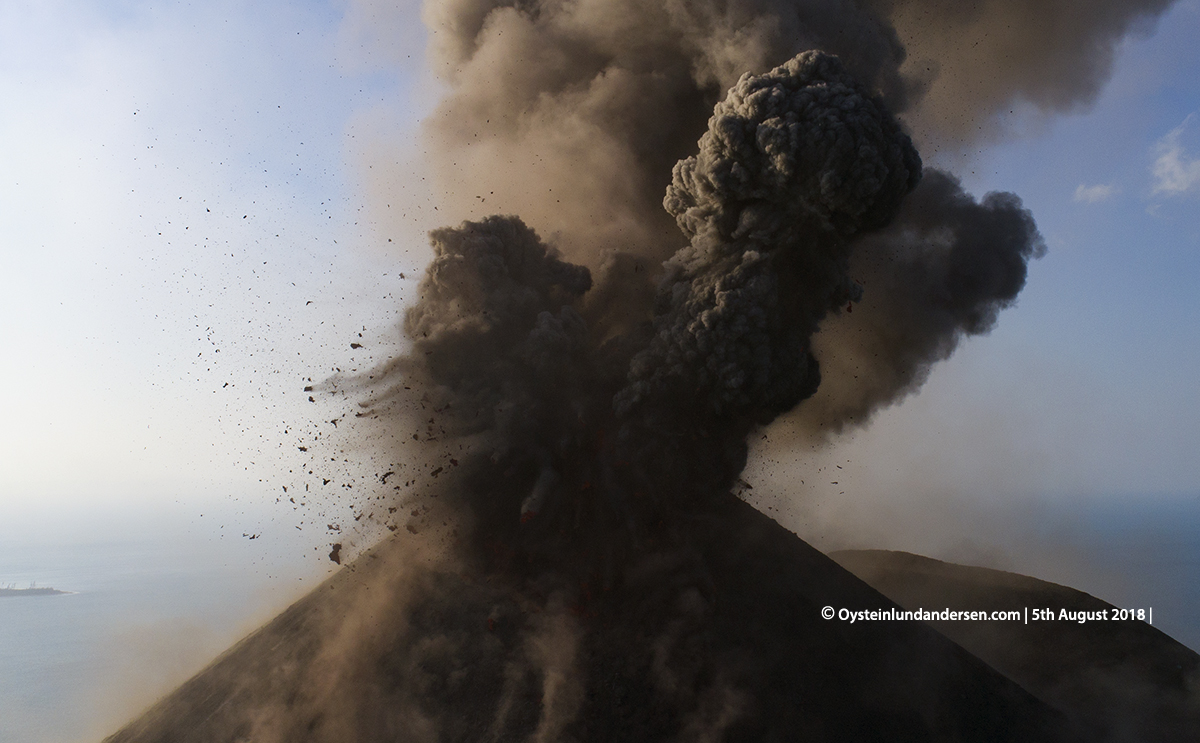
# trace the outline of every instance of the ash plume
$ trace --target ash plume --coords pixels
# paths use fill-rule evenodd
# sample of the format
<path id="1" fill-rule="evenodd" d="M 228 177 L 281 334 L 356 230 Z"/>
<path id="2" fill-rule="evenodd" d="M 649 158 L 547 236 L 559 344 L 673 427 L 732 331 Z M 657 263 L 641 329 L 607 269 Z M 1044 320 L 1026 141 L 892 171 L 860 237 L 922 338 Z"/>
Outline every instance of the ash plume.
<path id="1" fill-rule="evenodd" d="M 761 74 L 810 48 L 838 55 L 851 75 L 881 96 L 889 108 L 910 122 L 921 147 L 963 149 L 1005 130 L 1005 119 L 1018 104 L 1052 113 L 1082 109 L 1093 101 L 1110 72 L 1116 50 L 1127 33 L 1149 29 L 1171 0 L 1032 1 L 986 0 L 765 0 L 639 2 L 635 0 L 429 0 L 424 7 L 431 70 L 450 89 L 426 124 L 426 138 L 444 209 L 473 219 L 495 213 L 518 214 L 574 260 L 596 268 L 614 247 L 648 257 L 654 266 L 674 253 L 674 226 L 657 206 L 676 162 L 690 155 L 712 109 L 745 72 Z"/>
<path id="2" fill-rule="evenodd" d="M 901 363 L 920 369 L 964 332 L 983 332 L 1023 283 L 1025 262 L 1038 252 L 1038 232 L 1014 195 L 992 195 L 977 203 L 936 170 L 923 189 L 921 161 L 909 137 L 880 96 L 856 80 L 835 55 L 807 50 L 764 74 L 744 74 L 716 106 L 694 154 L 676 163 L 662 205 L 676 223 L 675 248 L 655 283 L 641 279 L 637 254 L 617 248 L 596 272 L 570 261 L 516 216 L 492 216 L 430 233 L 434 256 L 404 323 L 413 350 L 371 376 L 376 393 L 369 418 L 392 426 L 426 413 L 439 432 L 424 445 L 456 448 L 456 467 L 431 489 L 427 511 L 414 510 L 411 532 L 453 522 L 455 559 L 540 606 L 546 621 L 520 623 L 506 661 L 490 660 L 508 679 L 495 701 L 489 730 L 548 740 L 574 734 L 608 702 L 595 694 L 596 674 L 644 684 L 663 711 L 661 728 L 694 740 L 717 739 L 740 725 L 778 731 L 761 714 L 769 661 L 741 652 L 714 655 L 711 623 L 720 615 L 710 557 L 688 536 L 718 512 L 746 463 L 748 436 L 809 399 L 823 384 L 813 339 L 824 323 L 866 295 L 852 275 L 858 248 L 870 259 L 912 239 L 899 289 L 880 295 L 890 304 L 907 305 L 914 349 Z M 445 714 L 438 701 L 412 693 L 422 719 Z M 438 595 L 438 605 L 466 607 L 474 598 L 460 586 L 461 596 Z M 514 693 L 539 698 L 539 713 L 517 710 Z M 632 615 L 642 622 L 631 635 L 621 629 Z"/>
<path id="3" fill-rule="evenodd" d="M 811 351 L 811 337 L 826 314 L 860 295 L 860 288 L 847 275 L 851 237 L 887 223 L 920 176 L 920 160 L 910 141 L 883 107 L 847 75 L 836 57 L 808 51 L 763 76 L 744 76 L 717 108 L 699 145 L 700 153 L 677 164 L 664 204 L 691 242 L 666 262 L 650 345 L 632 359 L 628 387 L 617 394 L 616 405 L 649 439 L 677 439 L 688 430 L 720 445 L 731 469 L 714 482 L 727 489 L 744 464 L 744 439 L 752 427 L 767 424 L 811 395 L 821 382 L 818 364 Z M 639 442 L 637 449 L 655 459 L 664 444 Z M 681 474 L 669 479 L 692 491 L 696 486 Z M 695 471 L 691 461 L 682 470 Z"/>
<path id="4" fill-rule="evenodd" d="M 921 387 L 934 363 L 949 358 L 963 336 L 985 334 L 995 326 L 1000 310 L 1012 305 L 1025 284 L 1028 260 L 1042 256 L 1046 250 L 1032 217 L 1013 193 L 989 193 L 979 202 L 963 191 L 957 179 L 944 171 L 928 170 L 919 186 L 910 194 L 891 225 L 854 242 L 849 273 L 863 284 L 863 299 L 849 312 L 832 317 L 813 341 L 826 370 L 825 381 L 817 394 L 788 420 L 788 429 L 808 434 L 828 434 L 868 422 L 873 412 L 894 403 Z"/>
<path id="5" fill-rule="evenodd" d="M 346 598 L 332 606 L 315 595 L 263 635 L 264 688 L 236 687 L 252 719 L 204 707 L 214 695 L 197 692 L 197 716 L 227 739 L 295 740 L 878 740 L 960 738 L 1006 720 L 1009 740 L 1059 740 L 1032 701 L 919 629 L 894 627 L 850 639 L 818 622 L 819 600 L 802 587 L 831 585 L 863 609 L 877 600 L 730 494 L 747 461 L 747 440 L 781 417 L 808 433 L 838 432 L 912 392 L 965 335 L 987 333 L 1024 286 L 1028 262 L 1045 250 L 1031 215 L 1013 193 L 971 197 L 951 174 L 924 167 L 913 143 L 990 130 L 995 113 L 1021 98 L 1051 108 L 1090 101 L 1124 32 L 1166 5 L 1105 2 L 1095 14 L 1079 3 L 973 3 L 944 8 L 935 0 L 665 0 L 433 0 L 425 6 L 433 68 L 450 90 L 425 129 L 445 211 L 467 221 L 431 232 L 433 258 L 403 324 L 411 351 L 355 380 L 369 397 L 353 420 L 394 461 L 407 493 L 386 510 L 405 531 L 352 562 L 327 588 Z M 1022 36 L 1021 63 L 991 69 L 968 97 L 946 97 L 948 73 L 922 64 L 933 54 L 974 81 L 984 77 L 966 46 L 1010 16 L 1026 22 L 1071 21 L 1072 33 Z M 906 122 L 959 103 L 970 111 L 911 134 Z"/>
<path id="6" fill-rule="evenodd" d="M 674 215 L 658 206 L 677 162 L 690 157 L 712 111 L 744 73 L 763 74 L 805 50 L 816 49 L 838 56 L 847 72 L 910 126 L 915 141 L 932 150 L 958 151 L 1004 133 L 1009 112 L 1019 106 L 1050 113 L 1083 108 L 1096 98 L 1124 36 L 1149 29 L 1170 0 L 1105 0 L 1099 3 L 911 0 L 743 0 L 727 3 L 687 0 L 659 3 L 607 0 L 511 2 L 459 0 L 425 4 L 432 71 L 450 87 L 447 96 L 426 122 L 425 135 L 443 209 L 475 220 L 497 213 L 517 214 L 572 261 L 591 268 L 598 284 L 584 301 L 593 333 L 625 334 L 651 311 L 662 265 L 679 247 Z M 904 347 L 895 330 L 859 317 L 913 316 L 912 293 L 895 288 L 867 290 L 863 314 L 836 314 L 817 331 L 812 343 L 814 357 L 827 369 L 851 372 L 827 377 L 823 394 L 838 395 L 800 428 L 832 432 L 869 421 L 871 411 L 894 402 L 919 385 L 931 364 L 945 357 L 961 334 L 984 331 L 978 328 L 943 329 L 918 342 L 921 352 Z M 1030 226 L 1009 252 L 1021 263 L 1041 250 L 1030 219 L 1014 199 L 956 211 L 956 231 L 978 236 L 997 209 Z M 895 240 L 887 258 L 870 259 L 876 240 L 855 251 L 853 277 L 869 284 L 874 265 L 898 260 Z M 973 301 L 996 308 L 1011 305 L 1015 290 L 992 297 L 985 292 Z M 955 250 L 960 267 L 971 260 L 974 236 Z M 1006 269 L 1019 292 L 1021 271 Z M 600 296 L 621 291 L 621 303 Z"/>
<path id="7" fill-rule="evenodd" d="M 425 5 L 433 71 L 452 86 L 449 95 L 429 118 L 426 130 L 434 166 L 443 184 L 447 206 L 462 214 L 516 213 L 544 234 L 551 234 L 567 256 L 594 267 L 613 249 L 648 256 L 653 266 L 676 252 L 675 226 L 658 205 L 676 162 L 690 155 L 714 106 L 745 72 L 764 73 L 807 49 L 820 49 L 840 57 L 850 73 L 871 90 L 882 90 L 889 107 L 899 110 L 913 94 L 913 84 L 899 72 L 905 53 L 893 29 L 866 5 L 843 2 L 695 2 L 644 3 L 633 0 L 589 0 L 585 2 L 432 2 Z"/>
<path id="8" fill-rule="evenodd" d="M 861 289 L 848 275 L 854 238 L 886 225 L 920 179 L 920 160 L 908 137 L 880 100 L 850 76 L 835 56 L 807 51 L 764 75 L 745 75 L 716 108 L 696 154 L 677 163 L 663 203 L 687 241 L 666 264 L 649 314 L 619 330 L 606 326 L 610 301 L 622 298 L 620 272 L 604 272 L 593 296 L 589 269 L 567 262 L 516 217 L 494 217 L 431 233 L 435 257 L 421 285 L 421 300 L 408 314 L 405 331 L 413 340 L 413 353 L 394 367 L 405 380 L 421 380 L 447 429 L 459 436 L 474 436 L 520 487 L 503 496 L 492 485 L 469 510 L 488 513 L 488 524 L 525 521 L 529 533 L 578 530 L 581 524 L 626 524 L 635 531 L 654 515 L 705 494 L 727 492 L 746 462 L 746 435 L 812 395 L 821 381 L 810 340 L 827 314 L 859 296 Z"/>
<path id="9" fill-rule="evenodd" d="M 924 81 L 922 99 L 908 113 L 923 145 L 961 149 L 1006 134 L 1005 116 L 1019 106 L 1050 114 L 1083 110 L 1095 100 L 1111 73 L 1113 62 L 1124 38 L 1131 33 L 1148 33 L 1174 0 L 1098 0 L 1094 2 L 1010 0 L 871 0 L 867 3 L 888 19 L 908 53 L 900 73 Z"/>
<path id="10" fill-rule="evenodd" d="M 900 113 L 918 121 L 941 103 L 938 74 L 912 72 L 899 26 L 921 3 L 837 2 L 596 2 L 432 3 L 426 6 L 434 67 L 452 89 L 425 127 L 446 207 L 471 219 L 430 233 L 434 256 L 404 326 L 413 351 L 372 376 L 370 421 L 420 428 L 430 457 L 454 452 L 456 468 L 427 491 L 432 508 L 413 511 L 410 532 L 453 522 L 455 557 L 546 610 L 545 622 L 520 624 L 504 672 L 488 735 L 520 729 L 530 738 L 582 737 L 581 720 L 595 718 L 597 669 L 624 679 L 644 678 L 673 734 L 702 741 L 761 718 L 763 659 L 713 656 L 711 624 L 719 614 L 711 559 L 686 536 L 717 510 L 746 464 L 748 437 L 782 416 L 806 433 L 840 432 L 919 387 L 932 364 L 947 357 L 964 335 L 987 333 L 1024 286 L 1028 261 L 1045 251 L 1032 217 L 1013 193 L 972 198 L 948 172 L 924 169 Z M 1036 80 L 1020 70 L 998 72 L 971 104 L 974 117 L 989 118 L 1002 107 L 1057 84 L 1058 100 L 1088 101 L 1120 34 L 1149 9 L 1108 13 L 1107 22 L 1078 26 L 1079 54 L 1092 77 L 1054 67 Z M 995 17 L 995 6 L 980 5 L 977 14 L 948 13 L 947 34 Z M 598 631 L 596 623 L 633 616 L 646 625 L 638 632 Z M 439 598 L 443 606 L 468 605 L 474 590 Z M 537 714 L 516 702 L 521 694 L 541 700 Z M 445 714 L 425 699 L 420 719 Z M 1055 3 L 1031 14 L 1067 12 Z M 1052 52 L 1032 44 L 1029 57 Z"/>

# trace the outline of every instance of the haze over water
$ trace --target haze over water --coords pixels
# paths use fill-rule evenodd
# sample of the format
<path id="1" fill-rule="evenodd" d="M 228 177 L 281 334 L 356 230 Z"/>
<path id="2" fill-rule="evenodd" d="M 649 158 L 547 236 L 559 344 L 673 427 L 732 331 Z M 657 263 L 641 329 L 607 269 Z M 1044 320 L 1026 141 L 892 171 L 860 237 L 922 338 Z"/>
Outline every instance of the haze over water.
<path id="1" fill-rule="evenodd" d="M 155 509 L 151 519 L 142 511 L 109 512 L 100 531 L 82 539 L 79 532 L 90 525 L 69 514 L 49 523 L 23 520 L 26 534 L 12 521 L 0 527 L 0 585 L 24 588 L 31 583 L 70 592 L 63 595 L 6 597 L 0 600 L 0 740 L 4 743 L 68 743 L 100 740 L 165 693 L 204 667 L 217 655 L 311 587 L 332 567 L 305 542 L 279 530 L 270 546 L 233 534 L 222 537 L 220 526 L 184 509 Z"/>

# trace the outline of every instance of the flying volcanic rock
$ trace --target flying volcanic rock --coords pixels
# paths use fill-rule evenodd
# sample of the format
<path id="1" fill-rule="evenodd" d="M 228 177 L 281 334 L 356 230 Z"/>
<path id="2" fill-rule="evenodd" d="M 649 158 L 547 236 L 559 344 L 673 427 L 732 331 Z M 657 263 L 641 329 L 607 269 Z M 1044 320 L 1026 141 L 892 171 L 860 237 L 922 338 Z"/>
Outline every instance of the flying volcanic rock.
<path id="1" fill-rule="evenodd" d="M 957 647 L 920 625 L 831 623 L 821 608 L 884 608 L 889 602 L 729 493 L 746 462 L 748 434 L 809 398 L 822 382 L 811 340 L 825 318 L 861 294 L 850 274 L 855 246 L 887 227 L 921 180 L 921 162 L 908 136 L 879 99 L 850 77 L 836 57 L 814 50 L 761 75 L 744 75 L 715 110 L 696 154 L 677 164 L 664 204 L 683 234 L 658 286 L 571 264 L 518 218 L 494 216 L 431 233 L 434 255 L 404 325 L 412 352 L 370 376 L 374 410 L 361 420 L 422 424 L 425 452 L 453 453 L 459 466 L 431 471 L 424 502 L 407 525 L 421 540 L 389 540 L 252 637 L 112 741 L 357 741 L 1062 740 L 1061 716 Z M 990 217 L 1018 225 L 996 248 L 1017 270 L 1011 280 L 966 287 L 959 313 L 979 321 L 942 323 L 933 335 L 978 331 L 1020 284 L 1037 232 L 1014 196 L 975 202 L 938 177 L 911 223 L 938 218 L 950 203 L 949 234 L 962 236 L 951 265 L 970 264 L 977 249 L 959 226 Z"/>
<path id="2" fill-rule="evenodd" d="M 862 292 L 849 275 L 854 241 L 887 225 L 920 179 L 921 162 L 909 138 L 879 99 L 850 77 L 836 57 L 810 50 L 763 75 L 744 75 L 715 110 L 695 155 L 678 163 L 664 202 L 686 241 L 667 262 L 659 285 L 628 283 L 625 274 L 608 270 L 595 279 L 587 268 L 570 263 L 517 218 L 494 216 L 431 233 L 435 255 L 404 324 L 413 352 L 371 376 L 376 408 L 395 427 L 413 407 L 407 388 L 421 389 L 421 409 L 434 409 L 443 441 L 470 442 L 458 475 L 437 487 L 445 509 L 472 525 L 468 547 L 483 555 L 499 544 L 516 553 L 530 579 L 556 582 L 571 592 L 591 573 L 614 581 L 625 559 L 660 523 L 728 491 L 746 464 L 748 434 L 812 395 L 822 379 L 810 344 L 823 319 Z M 1023 268 L 1037 234 L 1027 216 L 1023 243 L 1005 244 Z M 964 219 L 986 210 L 967 200 Z M 1024 216 L 1014 196 L 1004 208 Z M 971 301 L 991 302 L 990 286 Z M 959 254 L 969 260 L 970 244 Z"/>

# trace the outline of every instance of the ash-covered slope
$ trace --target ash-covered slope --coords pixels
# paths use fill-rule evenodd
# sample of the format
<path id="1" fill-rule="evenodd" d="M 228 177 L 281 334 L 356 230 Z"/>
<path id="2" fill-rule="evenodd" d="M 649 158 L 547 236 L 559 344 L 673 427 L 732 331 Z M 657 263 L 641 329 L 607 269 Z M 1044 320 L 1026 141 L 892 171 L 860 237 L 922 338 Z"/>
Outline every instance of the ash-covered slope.
<path id="1" fill-rule="evenodd" d="M 822 606 L 877 610 L 893 604 L 797 537 L 745 504 L 729 496 L 678 522 L 660 536 L 669 549 L 648 549 L 626 578 L 581 606 L 555 606 L 553 600 L 471 571 L 454 571 L 409 537 L 393 539 L 343 570 L 112 737 L 107 743 L 275 741 L 667 741 L 1050 741 L 1065 740 L 1061 715 L 935 631 L 918 623 L 850 623 L 821 619 Z M 693 585 L 696 574 L 709 576 L 708 585 Z"/>
<path id="2" fill-rule="evenodd" d="M 1053 620 L 1043 614 L 1029 622 L 934 622 L 933 626 L 1042 699 L 1067 712 L 1088 741 L 1120 743 L 1131 741 L 1195 741 L 1200 733 L 1200 656 L 1145 622 L 1122 618 L 1117 607 L 1080 591 L 1029 577 L 991 569 L 952 564 L 904 552 L 856 550 L 832 553 L 831 558 L 905 608 L 976 610 L 1050 610 Z"/>

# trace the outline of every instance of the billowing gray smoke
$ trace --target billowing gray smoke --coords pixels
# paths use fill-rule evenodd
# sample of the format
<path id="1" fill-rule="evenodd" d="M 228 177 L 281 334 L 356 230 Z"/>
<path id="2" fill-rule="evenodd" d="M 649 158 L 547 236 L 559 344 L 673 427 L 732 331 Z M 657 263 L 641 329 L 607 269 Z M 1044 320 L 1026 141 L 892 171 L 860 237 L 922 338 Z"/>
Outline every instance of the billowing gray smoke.
<path id="1" fill-rule="evenodd" d="M 1147 29 L 1170 0 L 1104 0 L 1095 3 L 913 0 L 674 0 L 650 3 L 633 0 L 550 1 L 438 0 L 425 5 L 433 69 L 449 86 L 448 94 L 426 124 L 429 153 L 438 175 L 441 211 L 476 220 L 493 213 L 517 214 L 572 261 L 591 268 L 598 284 L 584 301 L 592 334 L 625 333 L 649 312 L 660 265 L 679 249 L 677 226 L 659 203 L 677 162 L 692 155 L 713 108 L 746 72 L 763 74 L 808 48 L 837 55 L 848 72 L 912 125 L 915 140 L 931 151 L 957 151 L 1003 133 L 1012 109 L 1075 110 L 1093 101 L 1111 68 L 1115 48 L 1130 30 Z M 876 318 L 934 316 L 938 326 L 959 321 L 911 293 L 872 279 L 880 266 L 914 258 L 922 266 L 938 251 L 915 248 L 911 229 L 884 249 L 876 242 L 856 251 L 851 276 L 869 287 L 855 313 L 826 321 L 813 340 L 813 353 L 828 373 L 813 409 L 797 413 L 801 429 L 822 431 L 862 423 L 872 410 L 911 391 L 933 361 L 944 357 L 955 342 L 943 329 L 917 341 L 918 352 Z M 954 219 L 958 234 L 979 235 L 970 215 L 986 225 L 985 209 L 964 209 Z M 994 282 L 1019 289 L 1023 270 L 993 260 Z M 963 293 L 959 303 L 1002 306 L 1016 295 L 989 297 L 986 290 L 977 299 Z M 978 243 L 972 236 L 954 250 L 960 265 Z M 934 228 L 921 239 L 944 239 Z M 930 285 L 926 298 L 946 292 Z M 912 323 L 904 335 L 922 334 Z M 604 281 L 610 271 L 622 281 Z"/>
<path id="2" fill-rule="evenodd" d="M 442 212 L 480 217 L 492 213 L 516 213 L 575 260 L 596 268 L 615 246 L 659 263 L 675 252 L 674 226 L 658 204 L 675 162 L 690 155 L 714 106 L 745 72 L 761 74 L 810 48 L 838 55 L 849 72 L 913 125 L 915 139 L 925 151 L 973 146 L 979 137 L 1003 133 L 1011 110 L 1024 106 L 1050 112 L 1079 109 L 1092 101 L 1108 76 L 1116 47 L 1131 29 L 1146 28 L 1171 0 L 730 0 L 722 3 L 709 0 L 428 0 L 425 9 L 433 72 L 449 86 L 448 95 L 427 121 L 430 152 L 441 178 Z M 354 0 L 368 7 L 379 0 Z"/>
<path id="3" fill-rule="evenodd" d="M 701 141 L 699 154 L 677 163 L 664 204 L 690 242 L 669 260 L 659 291 L 652 341 L 631 362 L 628 386 L 615 398 L 619 415 L 641 433 L 631 438 L 649 470 L 668 467 L 670 474 L 658 489 L 681 483 L 685 491 L 694 490 L 700 469 L 683 451 L 673 451 L 677 441 L 701 431 L 709 444 L 694 447 L 706 463 L 715 462 L 705 450 L 721 441 L 717 452 L 729 470 L 699 479 L 726 489 L 744 465 L 744 439 L 752 426 L 766 424 L 813 394 L 820 382 L 819 366 L 811 351 L 811 338 L 827 313 L 859 297 L 860 288 L 848 277 L 849 241 L 858 233 L 885 225 L 920 177 L 920 161 L 908 138 L 883 107 L 846 74 L 836 57 L 809 51 L 762 76 L 744 76 L 717 108 Z"/>
<path id="4" fill-rule="evenodd" d="M 748 435 L 809 399 L 824 383 L 813 343 L 823 324 L 858 302 L 869 308 L 874 291 L 883 314 L 862 344 L 874 356 L 890 340 L 877 383 L 855 386 L 859 398 L 838 400 L 837 423 L 861 417 L 917 384 L 929 363 L 948 354 L 961 334 L 985 332 L 1024 284 L 1026 262 L 1041 246 L 1032 219 L 1013 195 L 992 195 L 977 204 L 949 176 L 933 170 L 923 182 L 920 158 L 905 132 L 880 99 L 852 77 L 836 56 L 810 50 L 761 75 L 745 74 L 716 107 L 695 154 L 676 163 L 662 206 L 676 223 L 675 252 L 654 282 L 644 278 L 652 268 L 618 243 L 597 275 L 566 260 L 518 218 L 494 216 L 431 233 L 435 255 L 405 324 L 413 352 L 376 377 L 400 390 L 417 388 L 444 444 L 457 441 L 468 482 L 442 486 L 448 500 L 459 501 L 487 544 L 502 543 L 542 569 L 613 572 L 651 526 L 728 491 L 746 464 Z"/>
<path id="5" fill-rule="evenodd" d="M 1013 194 L 991 193 L 978 204 L 951 175 L 935 170 L 928 172 L 890 225 L 855 242 L 850 271 L 864 286 L 863 301 L 851 312 L 831 319 L 814 340 L 827 372 L 820 391 L 789 422 L 808 432 L 836 431 L 868 421 L 872 412 L 919 388 L 934 362 L 948 358 L 964 334 L 983 334 L 994 327 L 999 310 L 1012 304 L 1025 283 L 1027 260 L 1042 255 L 1044 248 L 1031 217 Z"/>

